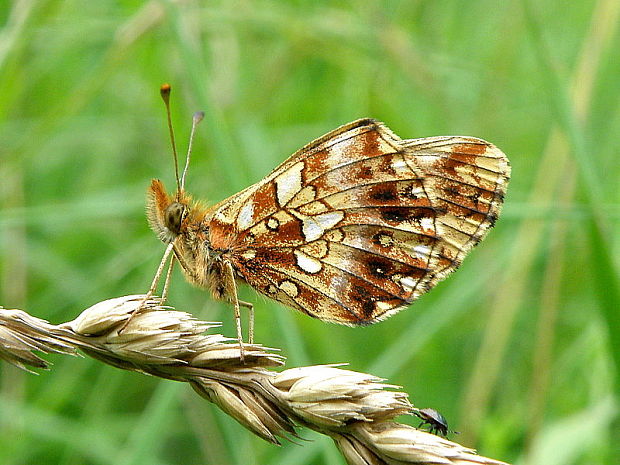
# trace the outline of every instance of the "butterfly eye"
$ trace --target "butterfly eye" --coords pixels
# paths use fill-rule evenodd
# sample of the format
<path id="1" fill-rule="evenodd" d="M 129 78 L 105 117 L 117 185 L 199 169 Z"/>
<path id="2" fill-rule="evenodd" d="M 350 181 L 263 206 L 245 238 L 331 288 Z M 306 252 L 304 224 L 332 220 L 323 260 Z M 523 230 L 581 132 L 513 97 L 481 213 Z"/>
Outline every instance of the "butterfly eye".
<path id="1" fill-rule="evenodd" d="M 166 208 L 164 215 L 165 225 L 168 230 L 177 235 L 180 234 L 181 224 L 187 213 L 186 208 L 182 203 L 174 202 Z"/>

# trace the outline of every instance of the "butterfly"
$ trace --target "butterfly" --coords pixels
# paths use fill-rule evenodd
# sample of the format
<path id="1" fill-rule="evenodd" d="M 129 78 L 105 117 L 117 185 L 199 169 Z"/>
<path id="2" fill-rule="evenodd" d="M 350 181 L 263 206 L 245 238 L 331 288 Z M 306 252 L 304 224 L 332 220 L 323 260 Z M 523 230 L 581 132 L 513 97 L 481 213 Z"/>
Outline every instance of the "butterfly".
<path id="1" fill-rule="evenodd" d="M 239 309 L 242 305 L 252 310 L 252 304 L 238 300 L 237 283 L 246 283 L 261 294 L 310 316 L 324 321 L 354 326 L 371 324 L 385 319 L 406 307 L 457 268 L 465 256 L 486 234 L 498 217 L 510 175 L 510 165 L 504 153 L 491 143 L 474 137 L 445 136 L 403 140 L 381 122 L 366 118 L 345 124 L 304 146 L 257 183 L 211 207 L 204 207 L 184 191 L 186 168 L 174 195 L 167 194 L 161 181 L 153 180 L 148 190 L 147 215 L 151 227 L 178 261 L 188 281 L 199 287 L 210 290 L 214 298 L 228 301 L 234 305 L 239 340 L 242 345 Z M 250 343 L 253 338 L 253 317 L 250 313 Z"/>

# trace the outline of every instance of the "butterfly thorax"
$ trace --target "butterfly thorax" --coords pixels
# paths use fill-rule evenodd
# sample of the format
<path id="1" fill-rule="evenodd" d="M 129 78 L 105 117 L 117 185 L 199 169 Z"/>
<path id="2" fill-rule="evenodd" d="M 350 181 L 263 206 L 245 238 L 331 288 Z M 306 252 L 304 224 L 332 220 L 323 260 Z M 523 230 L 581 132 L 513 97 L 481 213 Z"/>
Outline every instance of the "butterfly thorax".
<path id="1" fill-rule="evenodd" d="M 206 219 L 199 222 L 185 224 L 175 244 L 175 253 L 189 282 L 198 287 L 209 289 L 216 299 L 223 299 L 226 295 L 226 289 L 224 273 L 224 260 L 228 250 L 213 247 L 209 237 L 209 221 Z"/>

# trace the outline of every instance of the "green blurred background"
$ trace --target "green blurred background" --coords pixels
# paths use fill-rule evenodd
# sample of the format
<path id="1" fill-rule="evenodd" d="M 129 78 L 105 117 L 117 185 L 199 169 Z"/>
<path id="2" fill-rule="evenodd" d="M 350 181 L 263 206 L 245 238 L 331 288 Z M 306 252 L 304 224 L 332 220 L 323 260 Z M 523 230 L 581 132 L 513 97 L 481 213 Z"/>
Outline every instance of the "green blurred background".
<path id="1" fill-rule="evenodd" d="M 489 456 L 521 464 L 615 464 L 620 453 L 618 418 L 620 190 L 620 79 L 619 0 L 551 1 L 233 1 L 139 1 L 15 0 L 0 5 L 0 303 L 60 324 L 101 299 L 146 291 L 163 250 L 144 219 L 144 194 L 151 178 L 161 177 L 170 189 L 174 179 L 163 106 L 157 90 L 163 81 L 173 84 L 173 116 L 181 153 L 185 150 L 192 112 L 205 109 L 207 116 L 199 128 L 187 187 L 198 198 L 216 202 L 260 179 L 296 149 L 341 124 L 365 116 L 381 119 L 403 138 L 452 134 L 473 135 L 492 141 L 507 153 L 514 169 L 505 207 L 496 227 L 453 276 L 407 310 L 374 327 L 354 329 L 325 324 L 288 310 L 244 288 L 241 297 L 256 303 L 257 341 L 282 350 L 290 366 L 349 361 L 351 369 L 371 372 L 403 387 L 417 406 L 440 410 L 461 434 L 452 438 Z M 0 366 L 0 464 L 344 464 L 331 441 L 304 430 L 304 445 L 284 444 L 281 448 L 262 442 L 183 385 L 125 372 L 86 359 L 52 356 L 53 370 L 34 377 L 4 364 Z M 188 285 L 177 272 L 171 290 L 171 303 L 206 320 L 223 320 L 225 335 L 234 335 L 231 311 Z"/>

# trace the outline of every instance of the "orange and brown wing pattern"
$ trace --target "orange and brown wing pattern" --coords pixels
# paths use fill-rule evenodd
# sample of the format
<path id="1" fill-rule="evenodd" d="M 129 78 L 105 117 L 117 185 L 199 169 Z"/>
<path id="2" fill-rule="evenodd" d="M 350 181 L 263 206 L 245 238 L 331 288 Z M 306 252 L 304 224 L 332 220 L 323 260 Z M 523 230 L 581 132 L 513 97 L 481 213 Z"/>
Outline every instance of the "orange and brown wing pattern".
<path id="1" fill-rule="evenodd" d="M 367 324 L 383 319 L 417 298 L 459 265 L 463 255 L 482 238 L 497 216 L 509 176 L 509 165 L 503 153 L 487 142 L 475 138 L 449 137 L 402 140 L 381 123 L 366 118 L 342 126 L 301 149 L 263 180 L 220 204 L 209 225 L 212 247 L 224 250 L 240 276 L 261 293 L 317 318 L 344 324 Z"/>

